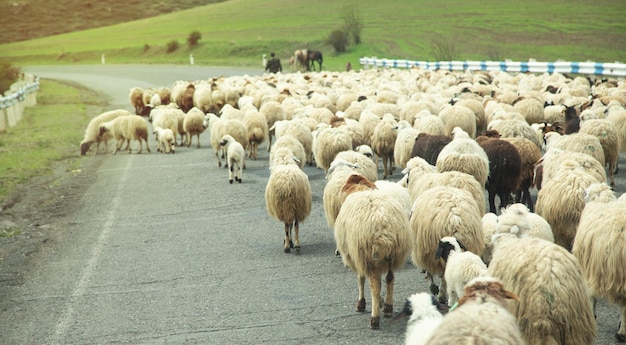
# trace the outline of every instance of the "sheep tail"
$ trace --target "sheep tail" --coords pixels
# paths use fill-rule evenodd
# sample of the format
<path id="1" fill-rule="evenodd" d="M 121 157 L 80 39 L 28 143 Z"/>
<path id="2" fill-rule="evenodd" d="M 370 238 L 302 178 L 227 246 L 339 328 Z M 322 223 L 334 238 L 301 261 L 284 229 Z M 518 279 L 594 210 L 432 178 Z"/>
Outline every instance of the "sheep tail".
<path id="1" fill-rule="evenodd" d="M 378 237 L 372 241 L 371 246 L 372 250 L 371 251 L 371 259 L 375 262 L 390 260 L 394 260 L 394 249 L 396 246 L 396 244 L 388 238 L 384 237 Z"/>
<path id="2" fill-rule="evenodd" d="M 555 334 L 558 334 L 558 330 L 554 330 L 554 325 L 548 320 L 541 319 L 539 320 L 535 320 L 532 324 L 529 329 L 533 329 L 532 334 L 525 334 L 528 338 L 528 343 L 531 344 L 558 345 L 562 343 L 555 339 Z M 528 320 L 525 321 L 528 322 Z"/>

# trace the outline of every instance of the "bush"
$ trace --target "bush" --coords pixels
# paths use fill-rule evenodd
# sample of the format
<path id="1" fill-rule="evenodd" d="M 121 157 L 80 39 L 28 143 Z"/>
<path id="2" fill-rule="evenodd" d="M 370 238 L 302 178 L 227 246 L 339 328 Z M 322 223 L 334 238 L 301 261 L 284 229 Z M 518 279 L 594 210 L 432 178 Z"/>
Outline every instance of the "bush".
<path id="1" fill-rule="evenodd" d="M 346 6 L 343 10 L 344 27 L 344 31 L 351 36 L 354 44 L 357 45 L 361 43 L 361 34 L 363 27 L 363 23 L 361 19 L 357 8 L 355 7 Z"/>
<path id="2" fill-rule="evenodd" d="M 11 85 L 19 80 L 19 78 L 22 72 L 20 68 L 12 65 L 8 62 L 0 62 L 0 95 L 10 88 Z"/>
<path id="3" fill-rule="evenodd" d="M 431 42 L 433 49 L 433 53 L 436 61 L 450 61 L 457 60 L 458 56 L 459 55 L 454 42 L 451 38 L 440 36 L 434 38 Z"/>
<path id="4" fill-rule="evenodd" d="M 144 43 L 143 51 L 146 52 L 152 47 L 150 45 L 146 43 L 145 45 Z"/>
<path id="5" fill-rule="evenodd" d="M 348 44 L 349 37 L 348 33 L 342 30 L 333 30 L 327 40 L 327 43 L 331 45 L 335 50 L 336 53 L 341 53 L 345 52 Z"/>
<path id="6" fill-rule="evenodd" d="M 177 40 L 173 40 L 167 43 L 167 53 L 170 53 L 176 51 L 179 47 L 179 43 Z"/>
<path id="7" fill-rule="evenodd" d="M 200 32 L 198 31 L 194 31 L 192 32 L 191 32 L 187 39 L 188 44 L 190 48 L 191 48 L 195 47 L 198 43 L 202 36 Z"/>

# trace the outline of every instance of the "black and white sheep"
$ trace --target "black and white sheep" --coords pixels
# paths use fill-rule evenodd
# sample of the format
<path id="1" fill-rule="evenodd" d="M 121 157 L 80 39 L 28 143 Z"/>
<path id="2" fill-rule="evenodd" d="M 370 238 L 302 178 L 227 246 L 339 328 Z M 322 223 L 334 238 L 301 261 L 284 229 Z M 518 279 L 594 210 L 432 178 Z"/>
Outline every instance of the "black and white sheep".
<path id="1" fill-rule="evenodd" d="M 439 302 L 435 295 L 428 293 L 422 292 L 413 294 L 408 297 L 402 310 L 395 316 L 393 320 L 398 320 L 405 317 L 410 318 L 407 322 L 404 345 L 425 345 L 435 329 L 436 329 L 443 319 L 443 314 L 448 313 L 448 306 Z"/>

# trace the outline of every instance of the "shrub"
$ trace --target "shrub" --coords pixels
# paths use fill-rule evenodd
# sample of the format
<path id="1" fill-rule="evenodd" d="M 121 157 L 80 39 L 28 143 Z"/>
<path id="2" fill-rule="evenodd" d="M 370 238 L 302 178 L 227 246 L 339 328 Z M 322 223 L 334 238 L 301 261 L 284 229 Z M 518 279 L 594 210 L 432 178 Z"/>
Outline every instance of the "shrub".
<path id="1" fill-rule="evenodd" d="M 363 27 L 363 23 L 361 19 L 357 8 L 355 7 L 346 6 L 343 10 L 344 27 L 344 31 L 351 36 L 354 44 L 361 44 L 361 34 Z"/>
<path id="2" fill-rule="evenodd" d="M 8 62 L 0 62 L 0 95 L 10 88 L 10 86 L 18 80 L 22 72 L 20 68 L 12 65 Z"/>
<path id="3" fill-rule="evenodd" d="M 436 61 L 450 61 L 457 60 L 458 55 L 459 55 L 454 42 L 452 38 L 440 36 L 436 36 L 431 42 L 431 45 L 433 49 L 433 53 Z"/>
<path id="4" fill-rule="evenodd" d="M 144 43 L 143 51 L 146 52 L 152 47 L 150 45 L 146 43 L 145 45 Z"/>
<path id="5" fill-rule="evenodd" d="M 176 51 L 179 47 L 179 42 L 176 40 L 172 40 L 167 43 L 167 53 L 170 53 Z"/>
<path id="6" fill-rule="evenodd" d="M 341 53 L 345 52 L 347 47 L 349 38 L 348 33 L 342 30 L 333 30 L 327 39 L 327 43 L 331 45 L 335 50 L 336 53 Z"/>
<path id="7" fill-rule="evenodd" d="M 188 44 L 190 48 L 191 48 L 195 47 L 198 43 L 202 36 L 200 32 L 198 31 L 194 31 L 190 33 L 187 39 Z"/>

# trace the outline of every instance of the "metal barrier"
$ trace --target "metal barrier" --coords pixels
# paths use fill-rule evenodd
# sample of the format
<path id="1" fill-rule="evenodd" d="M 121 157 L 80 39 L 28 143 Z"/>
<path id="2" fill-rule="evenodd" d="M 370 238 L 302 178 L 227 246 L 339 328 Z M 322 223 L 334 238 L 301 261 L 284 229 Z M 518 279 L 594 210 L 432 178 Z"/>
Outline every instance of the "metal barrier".
<path id="1" fill-rule="evenodd" d="M 39 89 L 39 79 L 33 76 L 29 76 L 30 81 L 21 81 L 13 84 L 10 90 L 6 92 L 4 97 L 0 97 L 0 132 L 4 132 L 8 127 L 13 127 L 21 120 L 25 107 L 36 105 L 36 94 Z"/>
<path id="2" fill-rule="evenodd" d="M 398 68 L 420 68 L 432 70 L 439 69 L 453 71 L 463 71 L 467 70 L 474 71 L 478 70 L 487 71 L 494 71 L 542 73 L 563 73 L 626 77 L 626 64 L 620 63 L 572 62 L 561 61 L 551 62 L 543 62 L 531 61 L 525 62 L 503 61 L 449 61 L 433 62 L 383 58 L 379 59 L 375 57 L 363 57 L 358 60 L 362 66 L 369 67 Z"/>

